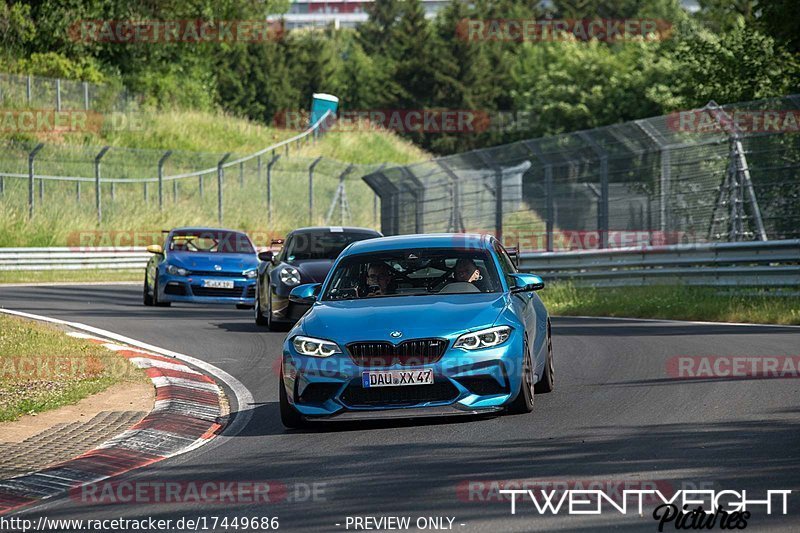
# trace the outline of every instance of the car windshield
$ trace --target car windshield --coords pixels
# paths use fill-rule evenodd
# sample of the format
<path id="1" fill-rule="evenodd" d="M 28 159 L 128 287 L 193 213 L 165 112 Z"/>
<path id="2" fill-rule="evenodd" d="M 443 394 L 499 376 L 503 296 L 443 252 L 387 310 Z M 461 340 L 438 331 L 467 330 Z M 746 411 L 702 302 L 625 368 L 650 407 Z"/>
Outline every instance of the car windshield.
<path id="1" fill-rule="evenodd" d="M 323 230 L 323 231 L 296 233 L 290 236 L 285 246 L 285 261 L 291 262 L 298 260 L 335 260 L 343 249 L 350 243 L 376 237 L 376 233 L 337 231 Z"/>
<path id="2" fill-rule="evenodd" d="M 354 255 L 346 258 L 336 267 L 322 300 L 348 300 L 379 297 L 431 295 L 442 294 L 499 292 L 502 287 L 490 256 L 484 251 L 445 249 L 425 249 L 421 250 L 404 250 Z"/>
<path id="3" fill-rule="evenodd" d="M 237 232 L 213 230 L 200 230 L 198 231 L 188 231 L 174 232 L 171 237 L 168 248 L 171 251 L 184 252 L 254 254 L 255 251 L 249 238 L 245 234 Z"/>

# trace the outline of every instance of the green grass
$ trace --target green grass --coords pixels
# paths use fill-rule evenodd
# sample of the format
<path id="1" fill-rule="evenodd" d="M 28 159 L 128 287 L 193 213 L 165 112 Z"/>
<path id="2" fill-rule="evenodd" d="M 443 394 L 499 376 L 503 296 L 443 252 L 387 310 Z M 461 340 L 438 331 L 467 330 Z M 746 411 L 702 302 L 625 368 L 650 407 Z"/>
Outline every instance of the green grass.
<path id="1" fill-rule="evenodd" d="M 100 392 L 117 383 L 141 381 L 146 379 L 145 374 L 131 365 L 127 360 L 99 345 L 65 335 L 63 331 L 49 325 L 0 314 L 0 422 L 14 420 L 25 414 L 35 414 L 77 402 L 90 395 Z"/>
<path id="2" fill-rule="evenodd" d="M 800 301 L 797 297 L 772 295 L 765 291 L 734 289 L 725 290 L 708 287 L 666 287 L 578 288 L 568 283 L 551 283 L 540 294 L 552 315 L 575 315 L 711 321 L 716 322 L 739 322 L 773 324 L 800 324 Z"/>
<path id="3" fill-rule="evenodd" d="M 218 225 L 216 172 L 204 176 L 202 196 L 198 177 L 165 182 L 163 192 L 164 210 L 159 212 L 157 183 L 144 184 L 137 180 L 156 177 L 161 149 L 175 149 L 164 166 L 166 176 L 215 167 L 222 152 L 231 152 L 233 160 L 298 133 L 266 127 L 222 114 L 177 111 L 161 113 L 144 121 L 142 131 L 103 131 L 99 133 L 0 139 L 0 171 L 27 174 L 27 153 L 40 140 L 47 144 L 36 156 L 36 173 L 44 175 L 92 177 L 98 145 L 126 146 L 126 150 L 113 148 L 102 158 L 101 177 L 131 181 L 114 185 L 102 185 L 103 222 L 97 223 L 94 183 L 45 181 L 41 202 L 37 180 L 33 219 L 27 215 L 28 191 L 27 179 L 5 178 L 5 192 L 0 207 L 0 247 L 25 246 L 73 246 L 81 244 L 119 244 L 114 235 L 155 235 L 151 241 L 137 241 L 137 245 L 156 242 L 160 230 L 182 225 Z M 377 227 L 379 223 L 373 213 L 373 193 L 361 178 L 379 163 L 402 164 L 428 159 L 429 155 L 390 132 L 330 132 L 315 143 L 291 144 L 288 158 L 281 149 L 281 157 L 272 169 L 272 217 L 267 217 L 266 172 L 269 155 L 264 155 L 260 176 L 256 159 L 225 170 L 223 226 L 247 230 L 261 244 L 296 227 L 327 222 Z M 329 220 L 327 216 L 341 176 L 351 163 L 357 164 L 345 181 L 351 216 L 342 218 L 338 206 Z M 308 184 L 309 166 L 319 156 L 326 157 L 317 166 L 314 175 L 313 213 L 309 216 Z M 99 232 L 100 240 L 81 238 Z M 175 198 L 173 184 L 178 183 Z"/>
<path id="4" fill-rule="evenodd" d="M 52 270 L 30 271 L 0 271 L 0 284 L 21 283 L 90 282 L 142 281 L 144 269 L 132 270 L 111 270 L 99 269 L 97 270 Z"/>

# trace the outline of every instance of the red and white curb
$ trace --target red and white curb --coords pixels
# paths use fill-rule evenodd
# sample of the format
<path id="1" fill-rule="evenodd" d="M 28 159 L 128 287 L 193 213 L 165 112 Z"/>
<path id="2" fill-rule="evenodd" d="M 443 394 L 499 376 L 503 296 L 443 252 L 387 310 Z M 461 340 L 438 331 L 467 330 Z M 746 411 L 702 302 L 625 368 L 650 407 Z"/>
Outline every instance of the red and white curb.
<path id="1" fill-rule="evenodd" d="M 0 481 L 0 515 L 64 493 L 81 485 L 100 481 L 198 448 L 217 436 L 226 425 L 229 413 L 224 393 L 214 380 L 172 357 L 167 357 L 141 349 L 110 342 L 106 339 L 82 332 L 68 332 L 67 335 L 98 343 L 126 358 L 136 367 L 144 369 L 156 388 L 156 400 L 153 410 L 138 423 L 94 449 L 75 458 L 38 471 Z"/>

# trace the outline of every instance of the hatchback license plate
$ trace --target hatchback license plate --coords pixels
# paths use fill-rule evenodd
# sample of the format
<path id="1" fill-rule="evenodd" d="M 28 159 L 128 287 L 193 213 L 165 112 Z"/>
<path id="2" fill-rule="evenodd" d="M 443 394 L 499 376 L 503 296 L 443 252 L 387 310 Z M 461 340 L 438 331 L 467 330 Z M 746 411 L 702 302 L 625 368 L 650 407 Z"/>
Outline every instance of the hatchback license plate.
<path id="1" fill-rule="evenodd" d="M 207 279 L 203 281 L 203 287 L 208 288 L 230 289 L 234 288 L 234 280 L 211 280 Z"/>
<path id="2" fill-rule="evenodd" d="M 376 371 L 368 371 L 362 372 L 362 384 L 364 388 L 399 386 L 428 385 L 434 384 L 434 377 L 432 369 L 424 369 L 420 370 L 398 370 Z"/>

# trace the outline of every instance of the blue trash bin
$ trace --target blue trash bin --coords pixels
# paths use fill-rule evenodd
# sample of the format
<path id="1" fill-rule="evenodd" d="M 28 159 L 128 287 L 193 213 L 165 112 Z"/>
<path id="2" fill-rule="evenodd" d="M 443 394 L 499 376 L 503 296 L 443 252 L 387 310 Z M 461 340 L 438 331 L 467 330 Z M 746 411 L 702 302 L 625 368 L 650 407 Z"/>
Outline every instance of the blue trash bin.
<path id="1" fill-rule="evenodd" d="M 313 97 L 311 115 L 311 124 L 312 126 L 329 111 L 331 112 L 328 119 L 321 126 L 322 129 L 326 129 L 333 124 L 333 120 L 337 111 L 339 102 L 338 97 L 329 94 L 321 93 L 314 93 Z"/>

